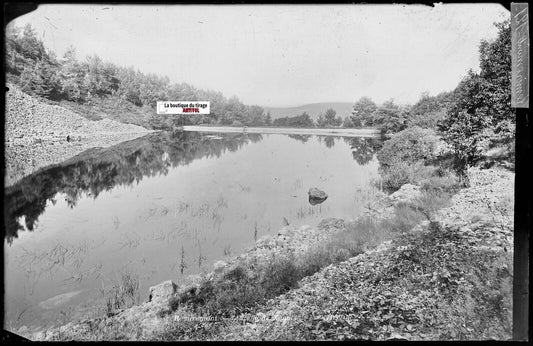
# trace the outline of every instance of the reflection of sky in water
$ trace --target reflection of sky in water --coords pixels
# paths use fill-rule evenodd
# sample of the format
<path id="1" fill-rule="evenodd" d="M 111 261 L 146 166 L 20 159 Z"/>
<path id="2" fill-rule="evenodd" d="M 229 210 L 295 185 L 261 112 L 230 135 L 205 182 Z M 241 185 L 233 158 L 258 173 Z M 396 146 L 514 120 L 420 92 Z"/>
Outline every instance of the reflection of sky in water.
<path id="1" fill-rule="evenodd" d="M 361 210 L 361 200 L 356 193 L 357 188 L 366 186 L 377 174 L 377 162 L 365 148 L 359 150 L 368 164 L 360 166 L 352 151 L 353 144 L 350 139 L 309 137 L 293 139 L 283 135 L 263 135 L 263 139 L 217 157 L 213 155 L 197 158 L 188 164 L 169 167 L 167 174 L 157 174 L 126 186 L 122 185 L 100 193 L 96 199 L 82 193 L 74 208 L 70 208 L 63 194 L 55 195 L 55 202 L 48 201 L 44 212 L 39 217 L 33 232 L 21 231 L 11 246 L 4 245 L 6 256 L 6 320 L 17 321 L 16 325 L 44 325 L 53 321 L 62 322 L 89 314 L 103 315 L 103 294 L 119 281 L 122 273 L 127 272 L 139 276 L 141 300 L 146 300 L 148 287 L 168 279 L 179 283 L 182 276 L 211 270 L 213 262 L 229 254 L 236 255 L 253 244 L 255 238 L 276 233 L 284 224 L 284 217 L 294 226 L 315 225 L 325 217 L 355 218 Z M 311 186 L 325 190 L 329 197 L 324 203 L 314 206 L 309 205 L 307 192 Z M 161 161 L 169 161 L 169 153 L 159 153 Z M 182 251 L 185 260 L 181 264 Z"/>

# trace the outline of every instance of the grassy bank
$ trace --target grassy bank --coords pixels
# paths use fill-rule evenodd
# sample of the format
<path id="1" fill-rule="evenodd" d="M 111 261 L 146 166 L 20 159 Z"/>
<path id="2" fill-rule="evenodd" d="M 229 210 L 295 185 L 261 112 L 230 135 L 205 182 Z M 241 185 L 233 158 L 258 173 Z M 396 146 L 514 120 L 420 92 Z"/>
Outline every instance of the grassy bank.
<path id="1" fill-rule="evenodd" d="M 251 304 L 237 312 L 227 309 L 235 292 L 230 283 L 243 284 L 252 292 L 254 287 L 266 288 L 245 280 L 245 271 L 231 272 L 224 277 L 225 285 L 220 285 L 213 295 L 203 302 L 185 300 L 174 316 L 195 316 L 189 320 L 166 318 L 161 332 L 152 337 L 158 340 L 309 340 L 365 339 L 380 340 L 399 338 L 414 340 L 442 340 L 505 339 L 511 336 L 512 258 L 512 204 L 508 187 L 512 177 L 508 172 L 476 171 L 475 174 L 490 176 L 482 182 L 460 192 L 451 198 L 434 199 L 435 191 L 425 190 L 419 199 L 397 205 L 391 215 L 375 223 L 366 217 L 332 235 L 331 241 L 321 246 L 311 249 L 295 261 L 276 262 L 276 266 L 269 268 L 272 287 L 280 288 L 284 283 L 295 288 L 275 298 Z M 494 203 L 482 206 L 472 193 L 491 195 Z M 367 237 L 367 251 L 359 255 L 365 232 L 375 238 Z M 224 301 L 216 307 L 214 321 L 198 321 L 213 316 L 210 307 Z M 376 248 L 375 244 L 386 238 L 393 238 Z M 293 283 L 295 273 L 303 273 L 297 283 Z M 216 315 L 222 311 L 228 312 L 225 316 Z M 428 199 L 432 201 L 432 207 L 428 207 Z"/>

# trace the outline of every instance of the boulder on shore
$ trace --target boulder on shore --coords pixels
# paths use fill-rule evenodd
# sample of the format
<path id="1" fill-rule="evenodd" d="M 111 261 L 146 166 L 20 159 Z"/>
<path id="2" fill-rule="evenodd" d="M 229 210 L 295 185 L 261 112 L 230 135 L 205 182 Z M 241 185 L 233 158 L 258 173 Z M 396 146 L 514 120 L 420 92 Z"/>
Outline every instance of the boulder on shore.
<path id="1" fill-rule="evenodd" d="M 313 205 L 319 204 L 325 201 L 328 197 L 328 195 L 323 191 L 313 187 L 308 191 L 309 197 L 309 202 L 312 206 Z"/>
<path id="2" fill-rule="evenodd" d="M 221 272 L 226 268 L 227 264 L 225 261 L 220 260 L 214 263 L 214 270 L 216 273 L 220 273 Z"/>
<path id="3" fill-rule="evenodd" d="M 415 199 L 421 196 L 421 188 L 418 186 L 410 184 L 405 184 L 400 187 L 401 188 L 390 195 L 389 194 L 389 199 L 394 202 L 396 203 L 401 202 L 407 202 Z"/>
<path id="4" fill-rule="evenodd" d="M 149 288 L 149 300 L 150 302 L 156 300 L 162 299 L 166 299 L 175 294 L 177 290 L 177 286 L 172 280 L 168 280 L 156 285 Z"/>

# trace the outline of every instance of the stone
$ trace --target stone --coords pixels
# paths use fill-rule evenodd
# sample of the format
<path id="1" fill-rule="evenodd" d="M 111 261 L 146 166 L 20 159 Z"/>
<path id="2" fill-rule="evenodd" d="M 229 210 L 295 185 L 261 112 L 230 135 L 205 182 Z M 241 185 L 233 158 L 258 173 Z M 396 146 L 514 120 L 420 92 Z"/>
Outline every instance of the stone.
<path id="1" fill-rule="evenodd" d="M 328 195 L 323 191 L 313 187 L 308 192 L 309 198 L 309 202 L 312 206 L 313 205 L 319 204 L 325 201 L 328 197 Z"/>
<path id="2" fill-rule="evenodd" d="M 421 187 L 410 184 L 403 184 L 400 189 L 393 193 L 388 197 L 394 202 L 398 202 L 402 201 L 403 202 L 411 200 L 416 198 L 420 196 L 421 192 L 420 193 L 420 188 Z"/>
<path id="3" fill-rule="evenodd" d="M 175 294 L 177 290 L 177 286 L 172 280 L 168 280 L 157 285 L 156 285 L 149 288 L 149 300 L 150 302 L 155 300 L 166 299 Z"/>
<path id="4" fill-rule="evenodd" d="M 304 225 L 300 227 L 299 232 L 308 232 L 312 230 L 312 227 L 308 225 Z"/>
<path id="5" fill-rule="evenodd" d="M 224 261 L 220 260 L 214 263 L 214 269 L 215 273 L 219 273 L 222 272 L 227 265 L 228 264 Z"/>
<path id="6" fill-rule="evenodd" d="M 286 226 L 284 227 L 278 231 L 278 236 L 287 236 L 291 234 L 294 230 L 293 227 L 289 226 Z"/>
<path id="7" fill-rule="evenodd" d="M 344 219 L 336 218 L 327 218 L 320 221 L 320 222 L 317 227 L 319 230 L 340 229 L 345 227 L 345 221 Z"/>
<path id="8" fill-rule="evenodd" d="M 258 247 L 269 246 L 273 244 L 273 240 L 271 236 L 269 235 L 265 235 L 263 236 L 257 240 L 256 245 Z"/>

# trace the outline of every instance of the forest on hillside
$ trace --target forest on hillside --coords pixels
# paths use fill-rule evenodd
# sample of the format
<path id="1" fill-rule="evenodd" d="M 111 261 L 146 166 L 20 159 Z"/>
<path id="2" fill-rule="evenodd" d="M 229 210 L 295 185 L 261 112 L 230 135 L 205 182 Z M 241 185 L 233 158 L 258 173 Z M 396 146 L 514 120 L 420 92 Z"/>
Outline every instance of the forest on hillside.
<path id="1" fill-rule="evenodd" d="M 6 31 L 6 80 L 18 86 L 26 93 L 56 102 L 67 101 L 81 105 L 95 106 L 107 104 L 110 111 L 115 111 L 119 108 L 129 110 L 137 108 L 138 112 L 150 115 L 147 123 L 138 123 L 156 129 L 169 128 L 176 124 L 208 124 L 260 126 L 266 124 L 267 118 L 261 106 L 243 104 L 235 95 L 227 99 L 221 92 L 198 89 L 187 83 L 172 84 L 168 77 L 143 73 L 132 67 L 119 66 L 111 62 L 106 62 L 96 55 L 89 56 L 82 60 L 77 59 L 75 47 L 69 47 L 62 57 L 57 57 L 55 53 L 45 48 L 43 42 L 39 39 L 35 30 L 29 24 L 22 28 L 7 26 Z M 157 100 L 206 100 L 211 102 L 211 115 L 182 116 L 171 117 L 155 114 Z M 117 106 L 113 110 L 109 105 Z"/>

